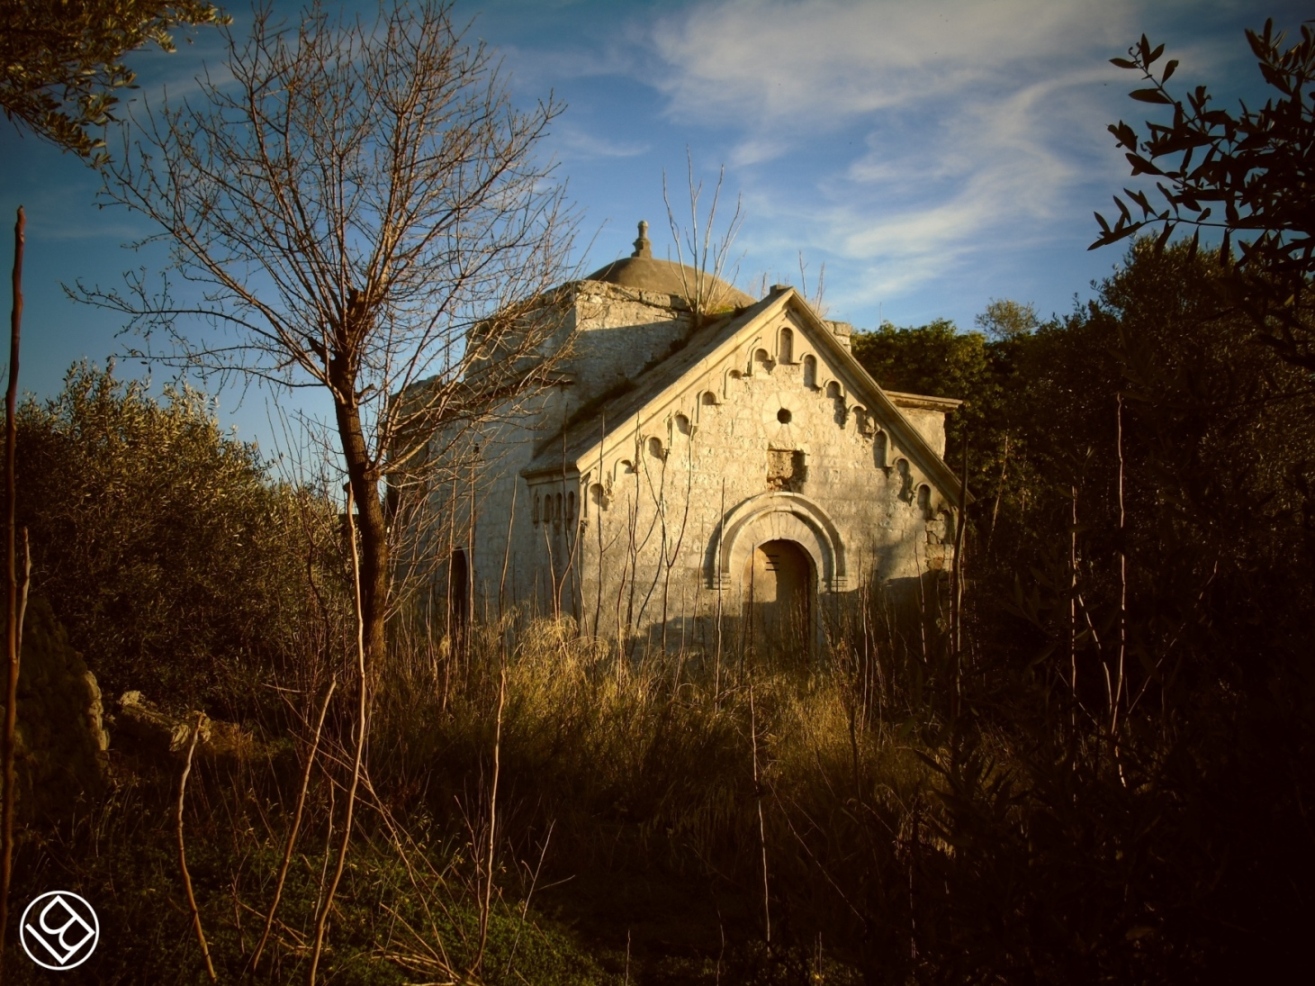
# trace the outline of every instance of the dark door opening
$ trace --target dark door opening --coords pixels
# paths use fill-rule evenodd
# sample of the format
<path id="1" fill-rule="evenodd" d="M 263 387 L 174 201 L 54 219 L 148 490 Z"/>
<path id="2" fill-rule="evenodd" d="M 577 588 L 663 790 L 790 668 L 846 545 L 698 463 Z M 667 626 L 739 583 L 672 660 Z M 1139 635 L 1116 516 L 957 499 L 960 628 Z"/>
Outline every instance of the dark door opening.
<path id="1" fill-rule="evenodd" d="M 807 657 L 810 651 L 813 632 L 812 611 L 815 581 L 811 559 L 796 542 L 776 539 L 759 545 L 747 560 L 744 573 L 745 623 L 746 642 L 759 654 L 783 657 Z"/>

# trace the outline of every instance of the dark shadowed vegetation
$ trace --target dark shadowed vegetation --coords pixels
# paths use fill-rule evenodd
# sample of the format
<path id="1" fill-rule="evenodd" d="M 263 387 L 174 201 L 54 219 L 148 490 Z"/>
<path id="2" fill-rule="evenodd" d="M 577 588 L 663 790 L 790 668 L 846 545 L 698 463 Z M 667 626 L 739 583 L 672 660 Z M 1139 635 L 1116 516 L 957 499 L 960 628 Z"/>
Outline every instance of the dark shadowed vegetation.
<path id="1" fill-rule="evenodd" d="M 819 982 L 1208 982 L 1244 978 L 1294 959 L 1315 865 L 1305 812 L 1313 787 L 1309 648 L 1315 401 L 1309 376 L 1255 340 L 1255 323 L 1219 300 L 1214 259 L 1139 242 L 1091 305 L 1029 331 L 988 339 L 936 325 L 859 336 L 854 347 L 883 384 L 927 391 L 947 372 L 966 399 L 969 481 L 977 484 L 966 548 L 963 617 L 924 637 L 883 629 L 878 599 L 866 629 L 833 627 L 831 650 L 807 666 L 769 666 L 750 654 L 627 655 L 564 624 L 514 615 L 453 642 L 416 618 L 399 620 L 371 695 L 372 732 L 352 860 L 340 886 L 319 973 L 338 982 Z M 55 403 L 25 408 L 25 484 L 39 461 L 48 474 L 30 497 L 35 583 L 102 679 L 171 704 L 242 718 L 247 751 L 198 753 L 185 810 L 190 874 L 219 979 L 238 979 L 250 968 L 276 893 L 280 901 L 254 977 L 261 982 L 304 978 L 330 854 L 332 808 L 350 778 L 353 646 L 342 541 L 322 498 L 269 483 L 252 451 L 222 437 L 195 393 L 150 400 L 138 389 L 81 367 Z M 19 896 L 60 876 L 103 904 L 107 933 L 94 981 L 192 981 L 204 973 L 177 864 L 173 816 L 182 753 L 153 751 L 112 724 L 110 792 L 29 831 L 18 855 Z"/>
<path id="2" fill-rule="evenodd" d="M 61 395 L 43 404 L 30 400 L 20 408 L 18 512 L 32 547 L 33 591 L 49 600 L 75 648 L 87 656 L 108 695 L 135 687 L 180 710 L 203 705 L 219 716 L 245 710 L 318 630 L 324 605 L 341 607 L 342 555 L 335 508 L 322 496 L 273 482 L 256 448 L 222 434 L 207 397 L 192 389 L 166 389 L 161 400 L 151 398 L 140 383 L 116 380 L 112 373 L 80 364 L 71 370 Z M 236 682 L 246 682 L 245 694 L 233 688 Z"/>

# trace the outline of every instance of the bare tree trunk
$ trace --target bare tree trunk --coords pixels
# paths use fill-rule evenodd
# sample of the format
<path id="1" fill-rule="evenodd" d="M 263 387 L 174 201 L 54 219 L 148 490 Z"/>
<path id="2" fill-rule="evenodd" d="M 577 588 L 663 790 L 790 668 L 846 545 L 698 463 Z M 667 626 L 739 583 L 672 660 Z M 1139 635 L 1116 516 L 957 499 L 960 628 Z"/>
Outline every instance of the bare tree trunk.
<path id="1" fill-rule="evenodd" d="M 379 673 L 386 647 L 385 628 L 389 600 L 388 571 L 389 544 L 387 526 L 379 491 L 379 476 L 374 468 L 362 428 L 360 411 L 353 394 L 355 382 L 344 373 L 341 381 L 335 379 L 335 413 L 339 437 L 351 491 L 348 507 L 350 513 L 352 500 L 356 503 L 357 513 L 348 523 L 359 533 L 359 545 L 352 548 L 353 552 L 359 550 L 360 605 L 366 667 L 371 675 Z"/>
<path id="2" fill-rule="evenodd" d="M 5 466 L 6 500 L 7 676 L 3 744 L 3 844 L 0 848 L 0 963 L 3 961 L 4 936 L 8 926 L 9 893 L 12 875 L 13 829 L 15 790 L 15 746 L 18 682 L 20 666 L 21 627 L 19 615 L 19 586 L 16 571 L 16 409 L 18 385 L 20 335 L 23 300 L 21 287 L 25 232 L 25 212 L 20 205 L 15 226 L 15 255 L 13 268 L 9 380 L 6 401 L 6 459 Z M 4 974 L 0 964 L 0 977 Z"/>

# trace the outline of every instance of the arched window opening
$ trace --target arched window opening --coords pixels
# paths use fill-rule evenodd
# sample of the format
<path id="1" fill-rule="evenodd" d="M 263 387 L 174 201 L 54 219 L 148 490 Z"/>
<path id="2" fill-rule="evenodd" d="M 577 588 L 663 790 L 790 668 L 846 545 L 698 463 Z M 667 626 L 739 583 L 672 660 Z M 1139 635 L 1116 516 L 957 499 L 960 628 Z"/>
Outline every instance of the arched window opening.
<path id="1" fill-rule="evenodd" d="M 540 516 L 541 500 L 540 495 L 536 493 L 533 499 L 532 508 L 532 524 L 536 526 L 540 523 Z"/>
<path id="2" fill-rule="evenodd" d="M 675 433 L 688 436 L 691 430 L 690 419 L 683 414 L 677 414 L 674 419 Z"/>
<path id="3" fill-rule="evenodd" d="M 605 490 L 602 484 L 596 483 L 591 485 L 589 492 L 589 496 L 586 506 L 586 515 L 588 511 L 588 505 L 592 504 L 596 512 L 600 512 L 606 509 L 607 503 Z"/>
<path id="4" fill-rule="evenodd" d="M 446 603 L 447 633 L 454 645 L 464 633 L 469 620 L 470 598 L 470 578 L 468 558 L 463 548 L 454 549 L 449 559 Z"/>
<path id="5" fill-rule="evenodd" d="M 558 493 L 555 498 L 554 515 L 553 520 L 554 526 L 560 526 L 563 514 L 563 502 L 562 494 Z"/>
<path id="6" fill-rule="evenodd" d="M 653 457 L 660 460 L 665 460 L 666 454 L 660 439 L 656 437 L 651 437 L 648 442 L 648 446 L 649 454 Z"/>
<path id="7" fill-rule="evenodd" d="M 803 380 L 804 386 L 810 389 L 817 389 L 817 361 L 815 357 L 810 354 L 805 356 L 803 360 Z"/>
<path id="8" fill-rule="evenodd" d="M 575 518 L 575 493 L 569 490 L 566 496 L 565 509 L 566 511 L 565 518 L 568 523 L 573 522 Z"/>
<path id="9" fill-rule="evenodd" d="M 793 350 L 793 331 L 788 327 L 783 327 L 780 331 L 778 347 L 778 361 L 782 363 L 794 363 Z"/>

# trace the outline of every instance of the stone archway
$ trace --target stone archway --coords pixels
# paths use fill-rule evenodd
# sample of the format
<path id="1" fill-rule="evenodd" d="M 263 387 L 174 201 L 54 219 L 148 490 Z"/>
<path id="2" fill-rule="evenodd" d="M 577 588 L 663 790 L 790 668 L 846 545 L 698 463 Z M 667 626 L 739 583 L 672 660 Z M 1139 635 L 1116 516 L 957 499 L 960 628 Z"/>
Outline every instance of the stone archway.
<path id="1" fill-rule="evenodd" d="M 741 586 L 743 605 L 743 631 L 746 644 L 756 653 L 777 658 L 808 656 L 815 632 L 813 622 L 816 575 L 810 554 L 797 542 L 786 539 L 776 539 L 755 545 L 745 560 Z"/>
<path id="2" fill-rule="evenodd" d="M 736 585 L 747 561 L 757 546 L 772 541 L 789 541 L 805 552 L 811 561 L 815 591 L 842 592 L 847 586 L 845 550 L 839 531 L 822 507 L 800 493 L 773 491 L 750 498 L 728 512 L 709 544 L 707 560 L 711 588 L 731 589 Z"/>

